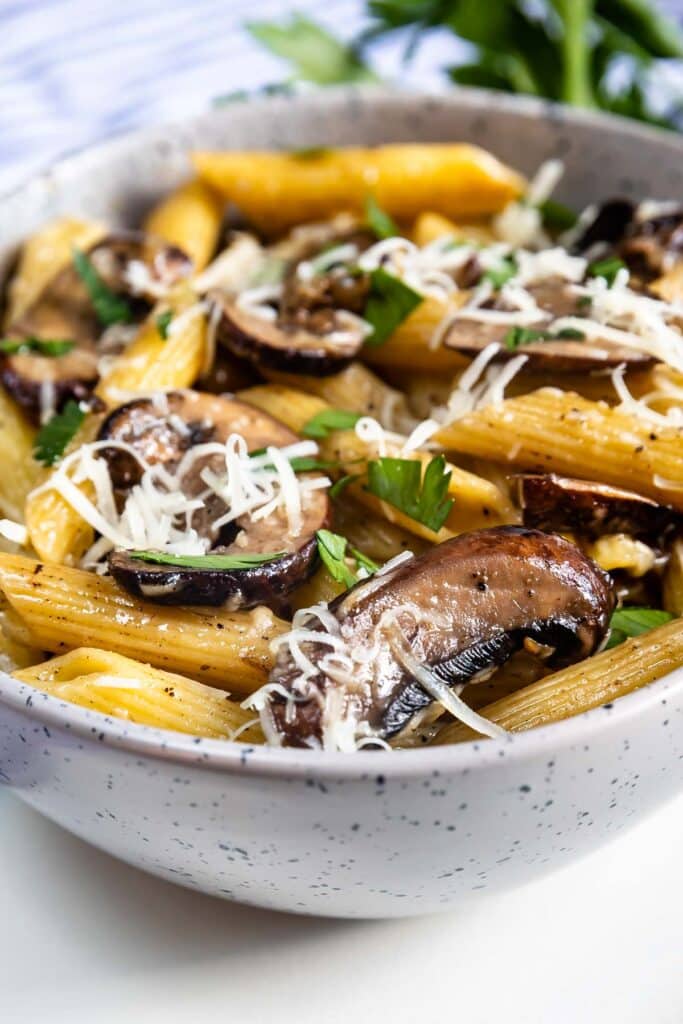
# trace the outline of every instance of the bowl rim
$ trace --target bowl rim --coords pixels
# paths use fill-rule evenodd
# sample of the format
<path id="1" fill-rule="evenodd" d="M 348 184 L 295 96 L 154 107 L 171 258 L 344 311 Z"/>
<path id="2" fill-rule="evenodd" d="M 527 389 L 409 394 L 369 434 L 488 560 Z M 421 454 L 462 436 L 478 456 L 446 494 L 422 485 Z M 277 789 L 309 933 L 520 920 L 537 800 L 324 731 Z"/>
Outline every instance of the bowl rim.
<path id="1" fill-rule="evenodd" d="M 522 762 L 582 744 L 608 731 L 619 728 L 672 697 L 683 696 L 683 666 L 625 696 L 562 721 L 511 735 L 504 740 L 480 739 L 457 744 L 388 751 L 359 751 L 353 754 L 273 747 L 219 739 L 210 739 L 129 722 L 61 700 L 0 671 L 0 704 L 41 724 L 49 738 L 49 725 L 82 739 L 122 751 L 171 762 L 260 776 L 340 778 L 373 781 L 475 770 L 511 758 Z M 430 102 L 449 108 L 479 111 L 513 112 L 524 117 L 606 129 L 618 135 L 655 142 L 683 155 L 683 138 L 665 130 L 606 113 L 578 109 L 532 97 L 510 96 L 484 89 L 406 90 L 376 86 L 357 86 L 261 97 L 168 124 L 154 124 L 108 137 L 102 141 L 73 150 L 22 183 L 11 186 L 0 194 L 0 207 L 29 198 L 36 189 L 54 187 L 55 181 L 79 171 L 79 164 L 104 161 L 129 148 L 225 118 L 241 106 L 263 111 L 285 105 L 333 109 L 349 102 L 391 103 L 399 107 L 417 107 Z"/>

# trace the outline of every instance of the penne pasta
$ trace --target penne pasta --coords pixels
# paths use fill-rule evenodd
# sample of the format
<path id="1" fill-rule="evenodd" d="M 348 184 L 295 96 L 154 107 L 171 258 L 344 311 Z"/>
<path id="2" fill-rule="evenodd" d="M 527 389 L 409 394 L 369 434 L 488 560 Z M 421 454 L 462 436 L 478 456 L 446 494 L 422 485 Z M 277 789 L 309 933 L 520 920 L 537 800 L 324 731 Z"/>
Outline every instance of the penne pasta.
<path id="1" fill-rule="evenodd" d="M 280 420 L 293 430 L 299 432 L 309 420 L 319 413 L 329 408 L 329 404 L 322 399 L 298 389 L 278 384 L 256 385 L 238 392 L 238 397 Z"/>
<path id="2" fill-rule="evenodd" d="M 412 237 L 416 245 L 424 247 L 441 238 L 450 237 L 456 240 L 470 241 L 482 244 L 490 244 L 496 241 L 495 235 L 490 228 L 482 224 L 459 224 L 438 213 L 428 211 L 419 215 L 413 226 Z"/>
<path id="3" fill-rule="evenodd" d="M 683 463 L 680 457 L 683 428 L 659 426 L 601 402 L 590 402 L 576 394 L 552 388 L 543 388 L 530 394 L 473 412 L 443 428 L 435 438 L 447 449 L 507 463 L 511 467 L 540 472 L 552 472 L 596 480 L 637 491 L 659 501 L 683 508 Z"/>
<path id="4" fill-rule="evenodd" d="M 193 261 L 195 271 L 200 271 L 208 265 L 217 247 L 224 215 L 225 203 L 215 192 L 201 181 L 191 180 L 178 188 L 154 207 L 145 220 L 144 227 L 147 232 L 181 248 Z"/>
<path id="5" fill-rule="evenodd" d="M 523 178 L 477 147 L 466 144 L 397 144 L 368 149 L 349 148 L 301 153 L 243 152 L 197 152 L 191 157 L 198 176 L 239 208 L 247 219 L 270 234 L 295 224 L 326 218 L 342 210 L 361 211 L 369 194 L 374 194 L 381 207 L 400 220 L 411 222 L 427 207 L 449 217 L 478 217 L 495 213 L 520 194 L 524 186 Z"/>
<path id="6" fill-rule="evenodd" d="M 238 740 L 254 743 L 264 742 L 262 731 L 252 712 L 244 710 L 223 691 L 177 674 L 161 670 L 127 657 L 101 650 L 83 647 L 30 668 L 24 668 L 14 672 L 16 678 L 60 699 L 83 706 L 107 715 L 158 728 L 167 729 L 202 737 L 230 739 L 239 731 Z"/>
<path id="7" fill-rule="evenodd" d="M 36 485 L 41 477 L 41 468 L 33 457 L 33 446 L 36 432 L 26 419 L 18 406 L 4 390 L 0 388 L 0 450 L 2 454 L 2 467 L 0 471 L 0 516 L 18 522 L 24 522 L 24 510 L 27 496 Z"/>
<path id="8" fill-rule="evenodd" d="M 613 701 L 655 681 L 683 664 L 683 621 L 675 620 L 641 636 L 627 640 L 619 646 L 555 673 L 480 709 L 480 715 L 512 732 L 518 732 L 553 723 Z M 476 738 L 477 734 L 462 724 L 455 722 L 444 727 L 435 740 L 437 744 L 454 743 Z"/>
<path id="9" fill-rule="evenodd" d="M 142 658 L 158 668 L 182 673 L 241 695 L 246 695 L 263 683 L 271 664 L 270 641 L 287 627 L 267 609 L 259 608 L 249 612 L 229 612 L 218 609 L 190 609 L 160 606 L 138 600 L 119 588 L 113 581 L 82 570 L 40 563 L 24 557 L 0 554 L 0 588 L 12 609 L 24 622 L 35 644 L 56 654 L 84 646 L 96 646 L 125 656 Z"/>
<path id="10" fill-rule="evenodd" d="M 449 303 L 427 296 L 397 328 L 385 343 L 378 346 L 365 346 L 361 353 L 362 360 L 374 368 L 393 371 L 400 370 L 417 373 L 451 374 L 466 367 L 469 362 L 463 355 L 442 345 L 434 343 L 441 328 L 445 326 L 454 309 L 465 301 L 467 293 L 461 292 L 458 298 L 452 297 Z"/>
<path id="11" fill-rule="evenodd" d="M 676 616 L 683 616 L 683 540 L 677 538 L 672 545 L 669 559 L 664 574 L 662 590 L 663 594 L 663 608 Z"/>
<path id="12" fill-rule="evenodd" d="M 106 227 L 96 222 L 64 217 L 49 223 L 29 238 L 22 248 L 17 268 L 8 288 L 4 327 L 8 327 L 22 316 L 44 289 L 50 280 L 71 261 L 73 248 L 87 249 L 106 234 Z"/>

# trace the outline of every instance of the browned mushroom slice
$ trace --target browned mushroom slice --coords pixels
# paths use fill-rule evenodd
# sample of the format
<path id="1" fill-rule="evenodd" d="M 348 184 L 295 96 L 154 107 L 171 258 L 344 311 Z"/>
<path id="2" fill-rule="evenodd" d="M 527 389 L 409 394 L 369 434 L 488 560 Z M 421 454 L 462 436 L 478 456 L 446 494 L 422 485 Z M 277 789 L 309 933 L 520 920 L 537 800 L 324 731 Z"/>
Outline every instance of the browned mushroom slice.
<path id="1" fill-rule="evenodd" d="M 605 534 L 624 533 L 655 544 L 681 523 L 681 514 L 675 510 L 636 493 L 596 482 L 562 477 L 552 474 L 521 474 L 516 477 L 519 501 L 526 526 L 552 531 L 572 531 L 594 539 Z"/>
<path id="2" fill-rule="evenodd" d="M 286 513 L 280 507 L 262 519 L 253 520 L 247 513 L 217 531 L 213 524 L 226 512 L 226 506 L 216 494 L 203 499 L 203 506 L 193 514 L 191 526 L 211 542 L 210 554 L 233 555 L 277 553 L 282 556 L 249 569 L 219 569 L 165 565 L 135 559 L 123 550 L 110 555 L 110 570 L 119 583 L 133 594 L 159 603 L 222 605 L 245 608 L 264 603 L 280 611 L 286 594 L 309 577 L 317 563 L 316 531 L 327 524 L 330 503 L 325 490 L 311 490 L 302 496 L 302 527 L 296 535 L 292 535 Z M 250 452 L 270 446 L 283 447 L 299 440 L 284 424 L 248 404 L 226 397 L 189 391 L 172 393 L 159 399 L 139 399 L 114 410 L 101 427 L 100 439 L 122 442 L 134 449 L 148 465 L 161 465 L 173 475 L 184 457 L 193 447 L 211 442 L 225 443 L 231 434 L 242 435 Z M 119 500 L 141 479 L 142 469 L 133 456 L 113 448 L 103 450 Z M 188 498 L 203 495 L 207 489 L 201 475 L 203 468 L 221 469 L 221 455 L 201 454 L 184 473 L 181 486 Z"/>
<path id="3" fill-rule="evenodd" d="M 0 377 L 5 387 L 22 406 L 35 416 L 41 405 L 41 397 L 48 388 L 57 408 L 69 397 L 80 399 L 88 395 L 98 379 L 98 359 L 103 326 L 98 319 L 90 294 L 74 266 L 70 264 L 56 275 L 25 313 L 6 332 L 8 337 L 67 340 L 74 343 L 74 348 L 66 354 L 53 358 L 31 352 L 7 355 L 0 364 Z M 140 319 L 160 292 L 174 285 L 191 271 L 191 262 L 181 250 L 137 232 L 122 233 L 105 237 L 88 250 L 87 256 L 103 282 L 113 294 L 130 297 L 135 319 Z"/>
<path id="4" fill-rule="evenodd" d="M 236 355 L 247 359 L 259 367 L 313 375 L 330 375 L 342 369 L 352 361 L 363 345 L 364 335 L 359 328 L 345 319 L 342 311 L 329 311 L 325 332 L 317 333 L 303 327 L 294 320 L 267 319 L 240 308 L 239 302 L 218 294 L 212 297 L 220 306 L 222 314 L 218 329 L 218 337 L 221 343 Z"/>
<path id="5" fill-rule="evenodd" d="M 597 208 L 593 217 L 585 226 L 571 248 L 573 252 L 582 253 L 601 243 L 611 246 L 615 245 L 623 239 L 634 217 L 636 208 L 630 200 L 615 198 L 604 202 Z"/>
<path id="6" fill-rule="evenodd" d="M 302 657 L 295 659 L 288 644 L 284 642 L 271 675 L 265 714 L 285 745 L 307 746 L 320 744 L 342 720 L 357 733 L 386 738 L 396 735 L 441 692 L 479 679 L 525 645 L 544 652 L 552 665 L 568 664 L 594 653 L 607 631 L 615 600 L 608 577 L 574 545 L 557 536 L 517 527 L 503 527 L 461 535 L 386 573 L 362 582 L 332 603 L 326 616 L 296 630 L 296 647 L 313 666 L 313 673 L 302 674 Z M 305 642 L 306 627 L 314 631 L 311 642 Z"/>
<path id="7" fill-rule="evenodd" d="M 629 368 L 643 368 L 655 361 L 650 354 L 618 345 L 610 341 L 598 339 L 583 340 L 570 337 L 552 337 L 519 343 L 516 339 L 511 343 L 509 339 L 514 336 L 515 328 L 507 324 L 477 322 L 457 313 L 443 335 L 443 346 L 473 357 L 494 342 L 502 346 L 495 357 L 496 361 L 507 360 L 520 354 L 528 357 L 527 368 L 531 370 L 554 370 L 560 372 L 581 372 L 625 365 Z M 586 314 L 580 303 L 580 295 L 566 282 L 555 278 L 527 288 L 540 308 L 548 314 L 547 320 L 533 324 L 529 330 L 555 334 L 553 322 L 563 317 L 581 317 Z M 499 310 L 504 308 L 494 303 L 490 308 Z"/>
<path id="8" fill-rule="evenodd" d="M 619 256 L 625 261 L 634 277 L 645 284 L 669 270 L 676 259 L 683 259 L 683 208 L 678 208 L 644 220 L 634 219 L 617 250 Z"/>

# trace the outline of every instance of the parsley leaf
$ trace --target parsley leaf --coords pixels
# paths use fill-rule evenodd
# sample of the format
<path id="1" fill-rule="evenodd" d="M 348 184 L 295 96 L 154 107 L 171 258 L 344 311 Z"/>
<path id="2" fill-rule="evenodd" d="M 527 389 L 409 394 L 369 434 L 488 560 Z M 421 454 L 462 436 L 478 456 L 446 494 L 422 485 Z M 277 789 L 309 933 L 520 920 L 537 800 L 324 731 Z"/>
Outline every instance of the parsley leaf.
<path id="1" fill-rule="evenodd" d="M 585 340 L 585 334 L 580 330 L 573 328 L 563 328 L 555 332 L 537 330 L 520 326 L 513 326 L 507 332 L 503 340 L 505 347 L 510 350 L 514 350 L 521 346 L 530 344 L 539 341 L 562 340 Z"/>
<path id="2" fill-rule="evenodd" d="M 568 230 L 576 225 L 578 218 L 577 214 L 571 209 L 565 205 L 553 199 L 547 199 L 538 207 L 542 217 L 543 226 L 552 231 L 561 232 Z"/>
<path id="3" fill-rule="evenodd" d="M 363 568 L 372 575 L 380 569 L 380 566 L 358 549 L 350 545 L 349 546 L 349 552 L 357 562 L 358 566 Z"/>
<path id="4" fill-rule="evenodd" d="M 22 353 L 33 353 L 49 357 L 59 357 L 71 351 L 75 347 L 75 342 L 71 340 L 43 339 L 32 336 L 22 338 L 7 338 L 0 340 L 0 352 L 7 355 Z"/>
<path id="5" fill-rule="evenodd" d="M 75 269 L 86 288 L 98 319 L 103 326 L 109 326 L 116 323 L 129 323 L 133 320 L 131 308 L 126 300 L 112 291 L 105 283 L 100 276 L 89 257 L 80 249 L 73 247 L 73 261 Z"/>
<path id="6" fill-rule="evenodd" d="M 362 62 L 353 47 L 341 42 L 316 23 L 299 14 L 293 14 L 288 21 L 281 24 L 269 22 L 251 22 L 246 25 L 248 31 L 273 54 L 290 62 L 294 72 L 295 79 L 312 82 L 321 85 L 377 81 L 377 77 Z"/>
<path id="7" fill-rule="evenodd" d="M 504 257 L 496 267 L 492 267 L 484 271 L 481 278 L 491 282 L 494 288 L 498 289 L 515 276 L 518 270 L 518 265 L 514 258 L 510 257 Z"/>
<path id="8" fill-rule="evenodd" d="M 400 232 L 396 224 L 389 214 L 379 206 L 373 195 L 367 197 L 365 208 L 365 223 L 380 240 L 392 237 L 398 236 Z"/>
<path id="9" fill-rule="evenodd" d="M 608 257 L 608 258 L 590 263 L 587 269 L 587 274 L 592 277 L 601 277 L 605 279 L 609 287 L 613 285 L 617 275 L 620 270 L 626 267 L 626 264 L 620 259 L 616 257 Z"/>
<path id="10" fill-rule="evenodd" d="M 329 489 L 328 494 L 331 499 L 336 500 L 340 497 L 349 484 L 358 479 L 360 479 L 360 474 L 346 474 L 336 481 Z"/>
<path id="11" fill-rule="evenodd" d="M 636 637 L 668 622 L 675 618 L 671 613 L 657 609 L 638 607 L 628 607 L 619 609 L 613 613 L 610 624 L 610 632 L 608 641 L 605 649 L 610 649 L 617 646 L 630 637 Z"/>
<path id="12" fill-rule="evenodd" d="M 52 466 L 58 461 L 77 432 L 85 419 L 85 413 L 77 402 L 73 400 L 69 400 L 62 411 L 53 415 L 49 421 L 41 428 L 35 439 L 33 452 L 35 460 L 46 466 Z"/>
<path id="13" fill-rule="evenodd" d="M 258 553 L 187 555 L 174 555 L 155 551 L 136 550 L 128 552 L 131 558 L 154 564 L 167 565 L 174 567 L 219 570 L 246 570 L 258 567 L 282 557 L 286 552 Z"/>
<path id="14" fill-rule="evenodd" d="M 396 277 L 380 267 L 370 273 L 370 292 L 363 317 L 373 327 L 373 332 L 365 342 L 370 348 L 382 345 L 399 325 L 407 318 L 414 309 L 422 303 L 424 297 Z"/>
<path id="15" fill-rule="evenodd" d="M 437 455 L 432 458 L 422 478 L 422 466 L 420 460 L 385 457 L 368 462 L 368 490 L 382 500 L 386 501 L 410 517 L 436 532 L 442 527 L 454 503 L 452 499 L 446 498 L 451 475 L 451 471 L 446 472 L 444 455 Z"/>
<path id="16" fill-rule="evenodd" d="M 308 438 L 322 439 L 327 438 L 332 431 L 352 429 L 361 417 L 361 414 L 346 410 L 336 409 L 325 409 L 308 420 L 302 429 L 301 433 Z"/>
<path id="17" fill-rule="evenodd" d="M 157 316 L 155 321 L 158 332 L 163 341 L 168 339 L 170 325 L 173 318 L 173 314 L 172 310 L 166 310 Z"/>
<path id="18" fill-rule="evenodd" d="M 313 456 L 294 456 L 289 459 L 293 472 L 308 472 L 318 470 L 334 469 L 340 466 L 338 462 L 320 460 Z M 266 454 L 267 448 L 261 448 L 249 451 L 249 457 L 254 458 Z M 261 468 L 268 469 L 273 469 L 273 463 L 267 463 Z"/>
<path id="19" fill-rule="evenodd" d="M 357 582 L 357 578 L 346 564 L 345 559 L 348 543 L 345 537 L 325 529 L 316 531 L 316 537 L 318 552 L 326 568 L 334 580 L 343 584 L 349 589 Z"/>

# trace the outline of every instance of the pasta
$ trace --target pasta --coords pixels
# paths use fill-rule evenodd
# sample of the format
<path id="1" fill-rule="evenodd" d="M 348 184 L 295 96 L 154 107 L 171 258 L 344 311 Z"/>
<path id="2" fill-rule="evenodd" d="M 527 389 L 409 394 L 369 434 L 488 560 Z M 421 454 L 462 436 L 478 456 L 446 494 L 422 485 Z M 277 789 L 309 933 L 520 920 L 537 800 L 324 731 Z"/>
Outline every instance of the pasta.
<path id="1" fill-rule="evenodd" d="M 153 727 L 171 729 L 197 736 L 230 739 L 240 729 L 238 739 L 251 743 L 263 741 L 261 730 L 253 715 L 243 709 L 223 692 L 188 678 L 158 669 L 127 657 L 93 648 L 80 648 L 30 668 L 23 668 L 13 673 L 19 680 L 32 684 L 54 696 L 97 711 Z"/>
<path id="2" fill-rule="evenodd" d="M 285 627 L 267 609 L 245 612 L 169 609 L 154 610 L 149 604 L 133 599 L 111 581 L 81 570 L 39 563 L 23 557 L 0 554 L 0 588 L 13 610 L 25 624 L 36 646 L 58 654 L 79 647 L 97 645 L 124 656 L 138 655 L 160 669 L 174 669 L 200 680 L 242 695 L 249 693 L 263 682 L 271 663 L 269 643 Z"/>
<path id="3" fill-rule="evenodd" d="M 481 709 L 484 717 L 511 732 L 519 732 L 549 724 L 611 702 L 655 681 L 683 664 L 683 624 L 676 620 L 643 636 L 627 640 L 621 646 L 594 656 L 589 662 L 572 666 L 538 681 Z M 440 744 L 460 742 L 475 737 L 476 733 L 459 723 L 453 723 L 442 730 L 435 741 Z"/>
<path id="4" fill-rule="evenodd" d="M 124 233 L 90 222 L 62 218 L 28 239 L 9 288 L 0 367 L 0 665 L 25 683 L 101 714 L 198 736 L 344 752 L 450 743 L 535 728 L 617 699 L 683 664 L 683 325 L 679 304 L 681 257 L 673 239 L 680 215 L 659 216 L 651 203 L 635 206 L 620 238 L 601 239 L 602 209 L 586 210 L 564 235 L 548 219 L 571 222 L 575 214 L 547 203 L 563 169 L 557 160 L 544 164 L 530 182 L 477 147 L 455 143 L 279 153 L 193 153 L 195 177 L 158 201 L 137 232 Z"/>

